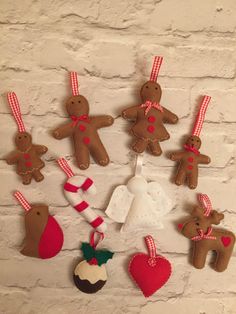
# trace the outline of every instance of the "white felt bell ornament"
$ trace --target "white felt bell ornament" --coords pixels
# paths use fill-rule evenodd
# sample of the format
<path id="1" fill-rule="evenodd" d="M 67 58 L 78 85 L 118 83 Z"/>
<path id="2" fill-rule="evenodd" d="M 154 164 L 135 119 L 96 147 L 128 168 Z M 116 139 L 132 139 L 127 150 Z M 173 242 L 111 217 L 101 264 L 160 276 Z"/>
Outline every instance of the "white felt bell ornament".
<path id="1" fill-rule="evenodd" d="M 163 225 L 161 221 L 164 216 L 172 210 L 172 204 L 170 199 L 166 194 L 164 190 L 158 182 L 152 182 L 148 183 L 146 179 L 141 175 L 142 169 L 142 156 L 138 155 L 137 158 L 135 176 L 130 179 L 126 185 L 121 185 L 115 188 L 106 211 L 107 216 L 114 220 L 115 222 L 122 223 L 121 231 L 127 232 L 131 232 L 138 229 L 144 229 L 149 228 L 162 229 Z"/>

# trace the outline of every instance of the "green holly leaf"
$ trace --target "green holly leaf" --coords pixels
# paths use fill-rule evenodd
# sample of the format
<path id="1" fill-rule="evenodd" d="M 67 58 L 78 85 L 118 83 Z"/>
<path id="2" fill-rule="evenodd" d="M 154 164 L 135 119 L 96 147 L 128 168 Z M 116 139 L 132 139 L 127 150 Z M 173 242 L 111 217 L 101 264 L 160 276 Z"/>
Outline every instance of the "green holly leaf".
<path id="1" fill-rule="evenodd" d="M 95 258 L 95 253 L 96 253 L 95 249 L 88 243 L 82 243 L 81 249 L 83 253 L 83 255 L 86 260 L 87 261 L 91 260 L 94 256 Z"/>
<path id="2" fill-rule="evenodd" d="M 95 257 L 97 260 L 99 266 L 101 266 L 101 265 L 106 263 L 107 261 L 113 257 L 114 253 L 111 252 L 107 250 L 99 250 L 95 252 Z"/>

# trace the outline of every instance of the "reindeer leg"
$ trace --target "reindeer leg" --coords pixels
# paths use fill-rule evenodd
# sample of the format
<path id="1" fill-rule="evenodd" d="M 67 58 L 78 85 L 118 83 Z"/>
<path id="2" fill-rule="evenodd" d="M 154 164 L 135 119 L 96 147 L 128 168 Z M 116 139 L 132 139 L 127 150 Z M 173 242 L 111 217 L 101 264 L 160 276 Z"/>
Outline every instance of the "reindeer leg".
<path id="1" fill-rule="evenodd" d="M 183 185 L 186 179 L 186 172 L 181 166 L 178 170 L 175 180 L 175 184 L 178 185 Z"/>
<path id="2" fill-rule="evenodd" d="M 141 153 L 145 151 L 147 147 L 148 143 L 149 142 L 143 139 L 139 138 L 135 140 L 131 146 L 134 151 L 138 153 Z"/>
<path id="3" fill-rule="evenodd" d="M 218 252 L 217 253 L 217 257 L 215 265 L 215 270 L 219 272 L 223 272 L 227 267 L 232 253 L 232 250 L 226 250 L 228 251 Z"/>
<path id="4" fill-rule="evenodd" d="M 193 266 L 198 269 L 200 269 L 204 268 L 206 260 L 206 255 L 207 257 L 208 250 L 206 250 L 201 247 L 196 247 L 196 245 L 195 244 L 193 255 Z"/>

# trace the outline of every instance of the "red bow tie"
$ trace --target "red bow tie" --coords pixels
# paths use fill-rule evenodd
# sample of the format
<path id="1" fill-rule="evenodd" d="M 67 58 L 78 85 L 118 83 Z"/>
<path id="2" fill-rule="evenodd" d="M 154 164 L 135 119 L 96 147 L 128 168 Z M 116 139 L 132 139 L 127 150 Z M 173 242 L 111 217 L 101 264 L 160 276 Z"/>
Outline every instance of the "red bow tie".
<path id="1" fill-rule="evenodd" d="M 199 155 L 200 153 L 195 147 L 191 147 L 190 145 L 185 144 L 184 147 L 186 151 L 190 151 L 194 153 L 195 155 Z"/>
<path id="2" fill-rule="evenodd" d="M 162 107 L 159 103 L 155 102 L 147 101 L 143 104 L 141 104 L 141 108 L 146 108 L 145 111 L 145 115 L 147 115 L 150 109 L 153 108 L 154 108 L 162 112 L 163 112 L 163 108 Z"/>
<path id="3" fill-rule="evenodd" d="M 84 121 L 82 122 L 90 123 L 90 119 L 89 119 L 88 115 L 84 114 L 85 115 L 77 116 L 73 116 L 75 115 L 70 116 L 71 120 L 73 120 L 73 121 L 72 125 L 75 126 L 77 125 L 79 121 Z"/>
<path id="4" fill-rule="evenodd" d="M 191 240 L 195 241 L 199 241 L 203 239 L 207 239 L 214 240 L 217 238 L 215 236 L 211 236 L 212 231 L 212 227 L 210 227 L 206 230 L 208 231 L 204 234 L 203 230 L 201 229 L 199 229 L 197 230 L 199 235 L 192 237 Z"/>

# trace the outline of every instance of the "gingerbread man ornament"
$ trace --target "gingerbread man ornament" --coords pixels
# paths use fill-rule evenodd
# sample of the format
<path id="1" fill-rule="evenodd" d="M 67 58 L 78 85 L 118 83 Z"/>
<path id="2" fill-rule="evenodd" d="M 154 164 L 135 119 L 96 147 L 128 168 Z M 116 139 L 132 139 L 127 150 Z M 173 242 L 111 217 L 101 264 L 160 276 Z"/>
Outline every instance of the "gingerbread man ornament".
<path id="1" fill-rule="evenodd" d="M 78 167 L 82 170 L 88 169 L 90 162 L 90 153 L 97 163 L 102 166 L 106 166 L 109 162 L 109 157 L 106 151 L 104 146 L 101 141 L 99 136 L 97 130 L 103 127 L 109 126 L 113 124 L 114 120 L 111 116 L 107 115 L 95 116 L 89 116 L 89 104 L 86 98 L 79 94 L 78 86 L 77 73 L 75 72 L 71 72 L 70 75 L 72 90 L 72 96 L 67 100 L 66 105 L 66 109 L 70 117 L 71 121 L 70 121 L 54 130 L 53 135 L 58 140 L 71 136 L 73 139 L 75 150 L 75 156 L 77 161 Z"/>
<path id="2" fill-rule="evenodd" d="M 198 164 L 209 164 L 211 160 L 207 155 L 200 154 L 199 150 L 201 146 L 201 141 L 199 137 L 203 124 L 206 111 L 211 98 L 208 96 L 204 96 L 199 110 L 191 136 L 187 140 L 184 146 L 184 150 L 170 154 L 170 159 L 174 161 L 179 161 L 179 166 L 175 180 L 176 185 L 182 185 L 188 179 L 188 185 L 190 189 L 196 189 L 198 182 Z"/>
<path id="3" fill-rule="evenodd" d="M 47 147 L 42 145 L 36 145 L 32 143 L 32 138 L 30 134 L 26 132 L 24 124 L 22 118 L 19 103 L 16 95 L 13 91 L 7 94 L 8 101 L 10 106 L 18 127 L 18 131 L 15 137 L 16 150 L 12 152 L 6 157 L 6 161 L 9 165 L 16 164 L 17 168 L 17 174 L 22 177 L 22 183 L 26 185 L 31 183 L 32 177 L 37 182 L 43 181 L 44 177 L 40 170 L 45 166 L 44 162 L 39 158 L 48 151 Z"/>
<path id="4" fill-rule="evenodd" d="M 124 110 L 122 113 L 122 117 L 125 119 L 130 120 L 135 122 L 130 131 L 135 138 L 135 139 L 131 146 L 134 151 L 138 153 L 143 153 L 147 148 L 153 155 L 157 156 L 161 155 L 162 151 L 159 142 L 166 140 L 170 138 L 170 136 L 165 127 L 163 123 L 169 123 L 174 124 L 178 122 L 178 117 L 173 113 L 160 105 L 160 101 L 162 93 L 160 85 L 156 82 L 162 61 L 163 57 L 155 57 L 150 78 L 142 87 L 140 92 L 142 103 L 141 105 L 136 105 Z"/>

